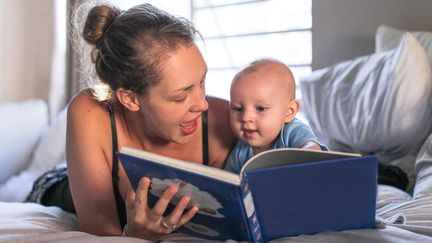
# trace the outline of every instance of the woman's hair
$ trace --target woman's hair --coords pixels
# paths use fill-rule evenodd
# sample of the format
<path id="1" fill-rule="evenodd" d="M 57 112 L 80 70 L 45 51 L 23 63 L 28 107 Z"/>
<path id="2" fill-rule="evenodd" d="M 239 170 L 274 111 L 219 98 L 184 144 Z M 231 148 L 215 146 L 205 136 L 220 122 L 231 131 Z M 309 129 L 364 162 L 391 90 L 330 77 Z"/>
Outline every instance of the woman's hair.
<path id="1" fill-rule="evenodd" d="M 192 23 L 184 18 L 174 16 L 149 4 L 142 4 L 124 11 L 112 6 L 104 4 L 92 7 L 88 13 L 82 31 L 82 37 L 91 47 L 81 55 L 86 55 L 82 61 L 89 58 L 93 64 L 93 70 L 97 74 L 89 77 L 90 80 L 98 79 L 106 89 L 100 89 L 101 85 L 93 85 L 96 97 L 101 100 L 115 99 L 114 91 L 121 87 L 139 94 L 144 94 L 150 86 L 157 84 L 160 80 L 160 67 L 165 57 L 174 51 L 181 45 L 191 45 L 197 32 Z M 89 69 L 83 73 L 89 75 Z"/>

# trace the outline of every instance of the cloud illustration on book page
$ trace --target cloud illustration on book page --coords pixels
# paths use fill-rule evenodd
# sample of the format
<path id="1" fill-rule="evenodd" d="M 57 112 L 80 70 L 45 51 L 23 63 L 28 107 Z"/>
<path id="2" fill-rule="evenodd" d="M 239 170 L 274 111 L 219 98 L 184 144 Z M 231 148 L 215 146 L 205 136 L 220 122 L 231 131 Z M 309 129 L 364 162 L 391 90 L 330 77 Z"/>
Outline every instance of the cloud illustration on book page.
<path id="1" fill-rule="evenodd" d="M 166 179 L 152 178 L 150 188 L 150 193 L 155 196 L 160 198 L 165 190 L 169 186 L 174 185 L 178 186 L 179 191 L 177 193 L 171 201 L 171 203 L 177 205 L 181 198 L 181 197 L 186 195 L 190 196 L 191 200 L 188 206 L 188 208 L 196 205 L 199 209 L 198 214 L 206 215 L 217 218 L 222 218 L 226 217 L 217 210 L 223 208 L 220 202 L 214 197 L 206 191 L 202 191 L 197 187 L 191 184 L 179 179 Z"/>

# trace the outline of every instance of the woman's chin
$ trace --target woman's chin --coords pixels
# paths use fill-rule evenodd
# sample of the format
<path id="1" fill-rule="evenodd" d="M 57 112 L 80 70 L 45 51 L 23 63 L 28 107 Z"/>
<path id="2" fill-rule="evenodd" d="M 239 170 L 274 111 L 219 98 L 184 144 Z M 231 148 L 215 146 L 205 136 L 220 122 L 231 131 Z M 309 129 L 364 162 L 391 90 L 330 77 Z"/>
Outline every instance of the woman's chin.
<path id="1" fill-rule="evenodd" d="M 193 139 L 196 134 L 197 133 L 191 133 L 193 134 L 185 135 L 183 134 L 179 135 L 172 139 L 172 143 L 173 142 L 180 145 L 184 145 L 190 143 Z"/>

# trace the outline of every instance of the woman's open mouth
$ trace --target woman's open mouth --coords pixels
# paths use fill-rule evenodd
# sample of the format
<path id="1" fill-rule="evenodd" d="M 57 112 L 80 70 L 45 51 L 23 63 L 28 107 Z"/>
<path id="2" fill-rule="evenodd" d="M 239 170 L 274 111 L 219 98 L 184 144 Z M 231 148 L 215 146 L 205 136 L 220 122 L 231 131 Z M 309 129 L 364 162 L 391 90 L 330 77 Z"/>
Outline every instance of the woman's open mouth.
<path id="1" fill-rule="evenodd" d="M 180 123 L 180 128 L 181 132 L 185 135 L 189 135 L 194 133 L 197 130 L 198 126 L 198 121 L 200 116 L 190 121 L 186 122 L 184 122 Z"/>

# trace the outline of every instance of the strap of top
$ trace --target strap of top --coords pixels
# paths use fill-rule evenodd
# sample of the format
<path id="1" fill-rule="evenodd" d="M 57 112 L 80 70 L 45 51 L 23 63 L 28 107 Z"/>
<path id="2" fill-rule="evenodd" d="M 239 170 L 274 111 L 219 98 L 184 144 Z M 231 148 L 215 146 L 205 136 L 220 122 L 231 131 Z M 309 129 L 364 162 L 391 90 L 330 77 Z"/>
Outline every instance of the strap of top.
<path id="1" fill-rule="evenodd" d="M 120 222 L 122 228 L 126 225 L 127 221 L 124 201 L 121 196 L 118 183 L 119 181 L 118 170 L 119 162 L 118 158 L 116 154 L 118 151 L 118 146 L 116 126 L 115 117 L 115 113 L 113 108 L 111 104 L 108 104 L 109 111 L 110 115 L 110 120 L 111 126 L 113 151 L 112 156 L 113 165 L 112 166 L 112 180 L 116 205 L 117 210 Z"/>
<path id="2" fill-rule="evenodd" d="M 204 111 L 202 117 L 202 143 L 203 149 L 202 147 L 203 164 L 205 165 L 209 165 L 209 160 L 208 141 L 208 116 L 207 111 Z"/>
<path id="3" fill-rule="evenodd" d="M 112 152 L 113 150 L 112 157 L 113 164 L 112 167 L 112 174 L 113 182 L 115 182 L 117 183 L 119 179 L 118 172 L 118 159 L 116 155 L 116 153 L 118 150 L 118 145 L 116 128 L 115 115 L 113 108 L 111 104 L 108 104 L 110 116 L 111 129 L 112 139 L 112 145 L 113 147 Z"/>

